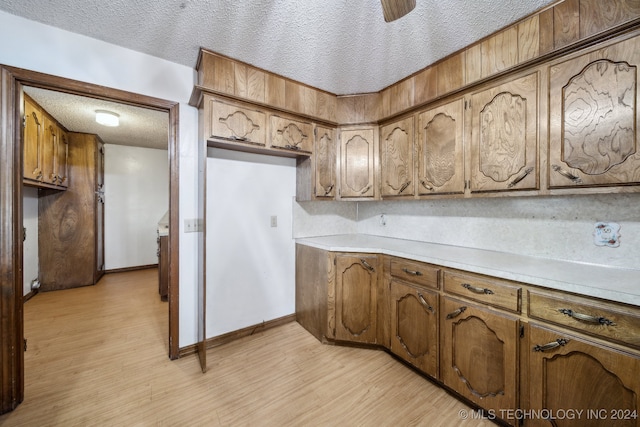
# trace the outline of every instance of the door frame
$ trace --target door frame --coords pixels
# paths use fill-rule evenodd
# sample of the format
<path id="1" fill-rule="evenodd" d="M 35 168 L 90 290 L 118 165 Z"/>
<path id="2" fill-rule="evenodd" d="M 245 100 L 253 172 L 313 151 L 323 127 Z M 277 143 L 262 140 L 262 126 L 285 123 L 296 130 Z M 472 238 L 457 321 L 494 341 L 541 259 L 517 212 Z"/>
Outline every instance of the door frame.
<path id="1" fill-rule="evenodd" d="M 0 318 L 0 414 L 15 409 L 24 397 L 23 271 L 22 210 L 22 142 L 20 117 L 22 113 L 22 85 L 30 86 L 168 112 L 169 117 L 168 147 L 169 165 L 169 281 L 168 302 L 169 308 L 168 357 L 176 360 L 179 356 L 179 155 L 179 103 L 120 90 L 0 64 Z"/>

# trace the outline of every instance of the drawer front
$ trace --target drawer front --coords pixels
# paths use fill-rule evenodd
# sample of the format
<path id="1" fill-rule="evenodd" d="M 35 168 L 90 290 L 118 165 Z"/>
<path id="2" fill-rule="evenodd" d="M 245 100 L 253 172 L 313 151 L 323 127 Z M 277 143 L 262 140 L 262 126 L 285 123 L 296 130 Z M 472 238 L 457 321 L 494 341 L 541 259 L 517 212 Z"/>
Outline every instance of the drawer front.
<path id="1" fill-rule="evenodd" d="M 409 261 L 402 259 L 391 259 L 391 274 L 392 276 L 401 280 L 428 287 L 435 289 L 439 289 L 438 276 L 440 269 L 422 263 Z"/>
<path id="2" fill-rule="evenodd" d="M 640 309 L 636 310 L 622 306 L 618 308 L 613 305 L 582 297 L 558 294 L 528 290 L 528 317 L 545 321 L 606 339 L 640 348 Z"/>
<path id="3" fill-rule="evenodd" d="M 508 282 L 494 279 L 490 279 L 480 276 L 457 273 L 458 272 L 444 271 L 444 290 L 448 293 L 457 295 L 474 300 L 479 301 L 497 307 L 514 312 L 520 312 L 520 304 L 521 286 Z"/>
<path id="4" fill-rule="evenodd" d="M 209 138 L 220 138 L 231 141 L 236 142 L 265 146 L 266 138 L 266 117 L 265 113 L 260 111 L 242 107 L 229 103 L 214 99 L 210 99 L 208 104 L 210 120 Z"/>

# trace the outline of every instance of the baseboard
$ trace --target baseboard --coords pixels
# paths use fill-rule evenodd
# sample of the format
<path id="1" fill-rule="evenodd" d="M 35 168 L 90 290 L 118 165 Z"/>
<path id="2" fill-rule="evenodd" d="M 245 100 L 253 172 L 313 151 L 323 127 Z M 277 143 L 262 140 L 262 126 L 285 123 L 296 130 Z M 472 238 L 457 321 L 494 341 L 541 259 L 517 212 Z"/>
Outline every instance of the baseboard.
<path id="1" fill-rule="evenodd" d="M 23 296 L 23 304 L 25 303 L 32 298 L 38 293 L 38 290 L 33 290 Z"/>
<path id="2" fill-rule="evenodd" d="M 158 264 L 150 264 L 152 265 L 147 265 L 130 267 L 115 269 L 105 270 L 104 273 L 107 274 L 115 273 L 130 272 L 134 271 L 150 269 L 154 268 L 158 268 Z"/>
<path id="3" fill-rule="evenodd" d="M 205 344 L 207 349 L 213 348 L 236 340 L 248 336 L 252 335 L 257 332 L 260 332 L 289 323 L 296 320 L 296 313 L 267 321 L 238 330 L 206 339 Z M 197 351 L 197 344 L 193 344 L 179 349 L 179 357 L 195 354 Z"/>

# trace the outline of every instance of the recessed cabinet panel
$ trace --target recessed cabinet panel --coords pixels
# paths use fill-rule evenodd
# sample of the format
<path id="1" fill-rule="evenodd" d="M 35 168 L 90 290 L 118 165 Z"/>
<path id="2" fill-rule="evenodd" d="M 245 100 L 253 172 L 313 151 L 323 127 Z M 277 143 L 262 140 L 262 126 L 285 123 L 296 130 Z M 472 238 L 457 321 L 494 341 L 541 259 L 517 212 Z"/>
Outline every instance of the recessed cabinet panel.
<path id="1" fill-rule="evenodd" d="M 471 100 L 472 125 L 471 132 L 471 192 L 479 192 L 514 190 L 534 190 L 538 188 L 538 162 L 537 157 L 538 141 L 538 72 L 513 80 L 472 95 Z"/>
<path id="2" fill-rule="evenodd" d="M 394 280 L 390 284 L 391 306 L 391 351 L 429 375 L 437 378 L 438 366 L 438 322 L 437 318 L 438 296 L 436 292 L 423 288 L 402 283 Z"/>
<path id="3" fill-rule="evenodd" d="M 554 188 L 584 186 L 611 186 L 640 183 L 640 154 L 638 144 L 638 135 L 640 122 L 638 93 L 638 67 L 640 63 L 640 38 L 636 37 L 549 67 L 550 89 L 549 120 L 550 126 L 549 187 Z"/>
<path id="4" fill-rule="evenodd" d="M 376 303 L 378 272 L 378 261 L 375 255 L 341 255 L 336 257 L 336 270 L 335 303 L 336 308 L 335 339 L 365 343 L 376 343 L 377 309 Z"/>
<path id="5" fill-rule="evenodd" d="M 341 154 L 341 183 L 340 196 L 343 198 L 371 198 L 375 196 L 374 184 L 376 136 L 376 128 L 363 128 L 361 129 L 342 129 L 340 132 Z"/>
<path id="6" fill-rule="evenodd" d="M 615 350 L 560 332 L 532 325 L 530 329 L 529 368 L 528 382 L 532 411 L 556 415 L 554 424 L 537 416 L 527 421 L 527 425 L 536 426 L 599 426 L 608 425 L 637 427 L 640 423 L 640 374 L 640 359 L 636 356 Z M 580 416 L 561 417 L 562 412 L 569 409 Z"/>
<path id="7" fill-rule="evenodd" d="M 228 141 L 265 146 L 266 142 L 266 113 L 254 109 L 241 107 L 237 105 L 210 98 L 208 101 L 209 106 L 210 122 L 209 134 L 206 138 L 220 138 Z"/>
<path id="8" fill-rule="evenodd" d="M 441 340 L 441 378 L 445 384 L 465 397 L 486 409 L 493 410 L 499 415 L 501 410 L 515 410 L 517 406 L 518 351 L 519 323 L 517 318 L 484 309 L 479 306 L 443 296 L 440 310 Z"/>
<path id="9" fill-rule="evenodd" d="M 270 122 L 271 135 L 270 146 L 274 148 L 294 151 L 308 154 L 312 152 L 313 146 L 313 126 L 311 123 L 294 120 L 276 115 L 270 115 Z"/>
<path id="10" fill-rule="evenodd" d="M 39 182 L 43 180 L 42 161 L 42 144 L 44 129 L 43 114 L 36 104 L 32 102 L 30 98 L 25 95 L 24 108 L 24 114 L 23 153 L 23 169 L 24 179 L 30 181 Z"/>
<path id="11" fill-rule="evenodd" d="M 410 117 L 380 128 L 381 179 L 381 197 L 404 196 L 412 196 L 414 193 L 414 162 L 413 158 L 414 148 L 414 118 Z"/>
<path id="12" fill-rule="evenodd" d="M 314 169 L 315 176 L 314 181 L 314 190 L 316 198 L 334 198 L 336 193 L 336 184 L 337 176 L 336 169 L 337 165 L 336 148 L 337 141 L 335 136 L 336 132 L 335 129 L 317 126 L 315 130 L 315 136 L 314 159 L 315 160 Z"/>
<path id="13" fill-rule="evenodd" d="M 459 194 L 464 192 L 464 150 L 463 141 L 464 119 L 463 100 L 461 99 L 423 112 L 418 116 L 418 129 L 417 152 L 418 162 L 417 179 L 418 195 L 445 194 Z"/>
<path id="14" fill-rule="evenodd" d="M 58 176 L 55 168 L 55 164 L 58 151 L 58 138 L 59 134 L 57 124 L 46 115 L 44 117 L 44 127 L 42 153 L 43 177 L 43 182 L 49 184 L 57 184 Z"/>
<path id="15" fill-rule="evenodd" d="M 56 184 L 67 189 L 68 185 L 68 157 L 69 137 L 66 131 L 60 128 L 57 128 L 58 134 L 56 151 L 55 168 L 57 179 Z"/>

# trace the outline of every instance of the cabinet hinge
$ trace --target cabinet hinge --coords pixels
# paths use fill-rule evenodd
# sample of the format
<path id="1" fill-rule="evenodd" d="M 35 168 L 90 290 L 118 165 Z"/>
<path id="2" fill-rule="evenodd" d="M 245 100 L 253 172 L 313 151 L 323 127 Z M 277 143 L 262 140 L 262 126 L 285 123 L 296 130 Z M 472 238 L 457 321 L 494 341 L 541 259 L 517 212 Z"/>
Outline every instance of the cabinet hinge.
<path id="1" fill-rule="evenodd" d="M 24 115 L 22 119 L 23 119 L 22 122 L 22 127 L 25 128 L 26 128 L 27 115 Z"/>
<path id="2" fill-rule="evenodd" d="M 524 325 L 521 325 L 520 328 L 520 338 L 524 338 L 525 334 L 525 330 Z"/>
<path id="3" fill-rule="evenodd" d="M 28 351 L 27 350 L 27 339 L 23 339 L 24 343 L 24 352 Z"/>

